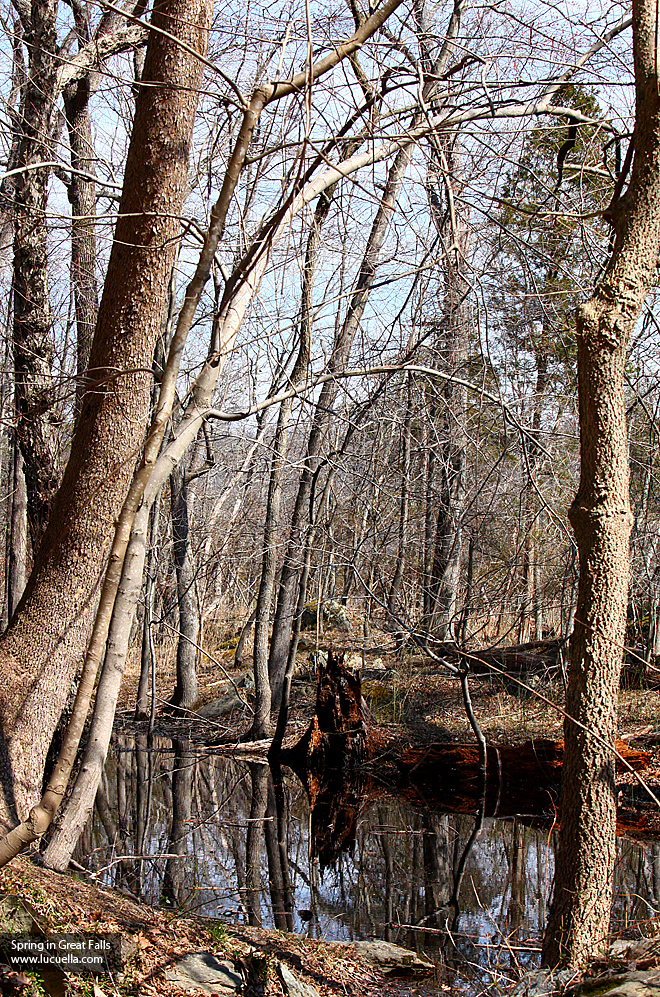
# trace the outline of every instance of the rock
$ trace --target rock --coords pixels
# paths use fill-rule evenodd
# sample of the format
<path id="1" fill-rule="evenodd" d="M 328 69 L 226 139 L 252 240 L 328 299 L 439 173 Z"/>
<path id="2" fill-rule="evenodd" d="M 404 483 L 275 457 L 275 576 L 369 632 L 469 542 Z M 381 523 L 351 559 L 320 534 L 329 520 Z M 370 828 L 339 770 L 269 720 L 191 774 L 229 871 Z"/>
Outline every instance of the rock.
<path id="1" fill-rule="evenodd" d="M 227 997 L 239 993 L 242 985 L 242 979 L 234 970 L 233 964 L 227 961 L 221 962 L 212 953 L 199 952 L 190 954 L 177 961 L 173 967 L 166 972 L 166 978 L 182 989 L 187 991 L 200 990 L 206 993 Z"/>
<path id="2" fill-rule="evenodd" d="M 234 691 L 211 701 L 196 710 L 196 714 L 204 719 L 213 720 L 217 719 L 237 708 L 243 708 L 245 704 Z"/>
<path id="3" fill-rule="evenodd" d="M 347 612 L 346 608 L 336 601 L 332 600 L 323 604 L 323 612 L 324 620 L 331 626 L 349 634 L 352 630 L 352 624 Z"/>
<path id="4" fill-rule="evenodd" d="M 243 708 L 247 697 L 243 691 L 239 697 L 234 687 L 240 690 L 251 690 L 254 686 L 253 678 L 248 672 L 237 677 L 233 684 L 228 681 L 222 684 L 223 695 L 203 705 L 196 710 L 197 715 L 210 720 L 217 719 L 237 708 Z"/>
<path id="5" fill-rule="evenodd" d="M 595 980 L 589 980 L 569 993 L 586 997 L 591 993 L 596 993 L 601 997 L 658 997 L 660 993 L 660 970 L 653 970 L 629 972 Z"/>
<path id="6" fill-rule="evenodd" d="M 277 966 L 277 973 L 283 986 L 285 993 L 290 997 L 319 997 L 319 994 L 315 987 L 298 979 L 284 963 L 279 962 Z"/>
<path id="7" fill-rule="evenodd" d="M 329 600 L 323 604 L 322 610 L 324 623 L 331 627 L 346 633 L 352 632 L 352 624 L 348 614 L 344 606 L 334 600 Z M 317 628 L 318 603 L 310 603 L 304 609 L 301 622 L 301 629 L 306 630 Z"/>
<path id="8" fill-rule="evenodd" d="M 643 937 L 636 939 L 615 939 L 608 948 L 606 961 L 611 967 L 613 963 L 624 963 L 619 967 L 622 971 L 628 968 L 632 962 L 638 963 L 651 958 L 660 959 L 660 938 L 653 938 Z"/>
<path id="9" fill-rule="evenodd" d="M 346 667 L 355 670 L 360 670 L 362 667 L 362 654 L 350 654 L 345 657 L 344 663 Z"/>
<path id="10" fill-rule="evenodd" d="M 413 951 L 383 940 L 372 940 L 360 941 L 353 943 L 356 954 L 361 958 L 387 972 L 399 970 L 419 970 L 430 971 L 434 969 L 433 963 L 419 956 Z"/>
<path id="11" fill-rule="evenodd" d="M 385 671 L 386 667 L 381 658 L 377 656 L 371 663 L 370 668 L 374 670 Z"/>
<path id="12" fill-rule="evenodd" d="M 512 992 L 512 997 L 549 997 L 561 993 L 565 997 L 588 997 L 593 994 L 603 997 L 660 997 L 660 970 L 633 971 L 588 979 L 574 987 L 570 986 L 576 976 L 575 972 L 568 970 L 553 973 L 544 968 L 527 973 L 516 986 Z M 620 945 L 619 952 L 623 952 L 631 942 L 614 942 L 612 949 Z"/>
<path id="13" fill-rule="evenodd" d="M 46 928 L 40 914 L 26 901 L 15 895 L 2 895 L 0 899 L 0 933 L 19 934 L 44 935 Z"/>
<path id="14" fill-rule="evenodd" d="M 565 970 L 553 973 L 547 969 L 538 969 L 525 973 L 512 992 L 512 997 L 548 997 L 560 991 L 564 991 L 567 985 L 574 980 L 576 973 L 570 970 Z"/>

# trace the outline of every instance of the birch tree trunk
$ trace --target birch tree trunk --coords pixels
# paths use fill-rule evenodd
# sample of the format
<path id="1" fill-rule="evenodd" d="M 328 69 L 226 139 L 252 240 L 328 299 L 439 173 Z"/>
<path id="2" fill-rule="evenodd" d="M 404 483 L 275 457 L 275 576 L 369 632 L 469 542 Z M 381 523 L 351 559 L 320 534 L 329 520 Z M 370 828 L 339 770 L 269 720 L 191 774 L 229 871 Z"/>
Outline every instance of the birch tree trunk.
<path id="1" fill-rule="evenodd" d="M 629 340 L 650 287 L 656 278 L 660 220 L 660 104 L 657 68 L 657 7 L 654 0 L 633 0 L 633 45 L 636 88 L 636 117 L 632 173 L 627 192 L 609 208 L 615 233 L 614 249 L 593 297 L 577 310 L 578 379 L 581 451 L 580 487 L 569 513 L 579 550 L 579 584 L 566 704 L 565 747 L 560 806 L 561 828 L 553 899 L 542 954 L 543 965 L 581 966 L 602 947 L 609 925 L 615 852 L 616 807 L 613 746 L 616 732 L 617 697 L 626 620 L 629 566 L 629 538 L 632 522 L 629 495 L 629 470 L 624 391 L 625 364 Z"/>

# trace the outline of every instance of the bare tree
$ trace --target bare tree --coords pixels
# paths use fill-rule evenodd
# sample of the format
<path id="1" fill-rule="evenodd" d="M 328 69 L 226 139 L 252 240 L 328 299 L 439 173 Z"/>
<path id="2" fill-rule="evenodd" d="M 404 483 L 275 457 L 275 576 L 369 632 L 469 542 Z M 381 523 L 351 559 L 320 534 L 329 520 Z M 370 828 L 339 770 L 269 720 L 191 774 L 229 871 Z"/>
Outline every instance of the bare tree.
<path id="1" fill-rule="evenodd" d="M 608 212 L 615 232 L 614 249 L 593 297 L 577 310 L 577 329 L 581 456 L 580 488 L 569 512 L 578 545 L 580 568 L 577 609 L 571 647 L 571 661 L 566 703 L 565 750 L 562 779 L 560 842 L 553 899 L 542 955 L 544 965 L 580 966 L 603 945 L 609 922 L 615 849 L 616 805 L 613 744 L 615 738 L 618 689 L 628 598 L 629 537 L 632 524 L 629 494 L 629 471 L 624 394 L 624 372 L 630 337 L 656 273 L 660 233 L 660 114 L 655 43 L 657 10 L 649 0 L 635 0 L 633 7 L 633 43 L 636 95 L 634 156 L 628 189 L 619 197 L 625 176 L 621 176 Z"/>

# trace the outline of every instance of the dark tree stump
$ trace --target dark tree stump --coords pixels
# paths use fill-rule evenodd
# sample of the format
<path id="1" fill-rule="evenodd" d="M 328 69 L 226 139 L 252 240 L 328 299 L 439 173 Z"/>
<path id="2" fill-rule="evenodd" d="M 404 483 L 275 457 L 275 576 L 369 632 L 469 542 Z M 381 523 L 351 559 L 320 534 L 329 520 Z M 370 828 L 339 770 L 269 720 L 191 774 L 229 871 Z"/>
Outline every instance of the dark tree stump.
<path id="1" fill-rule="evenodd" d="M 347 775 L 369 757 L 367 728 L 362 713 L 361 680 L 359 672 L 345 667 L 343 654 L 335 655 L 331 647 L 328 652 L 327 664 L 322 662 L 319 667 L 315 714 L 307 730 L 293 748 L 282 752 L 282 761 L 294 770 L 307 785 L 310 776 L 341 772 Z"/>

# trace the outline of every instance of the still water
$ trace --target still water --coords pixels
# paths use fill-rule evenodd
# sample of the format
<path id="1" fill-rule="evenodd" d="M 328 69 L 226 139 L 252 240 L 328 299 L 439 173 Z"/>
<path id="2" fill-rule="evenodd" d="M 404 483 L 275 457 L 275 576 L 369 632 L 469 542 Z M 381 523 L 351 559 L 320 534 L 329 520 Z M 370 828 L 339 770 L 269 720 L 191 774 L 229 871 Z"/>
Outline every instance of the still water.
<path id="1" fill-rule="evenodd" d="M 553 878 L 555 838 L 548 826 L 513 820 L 479 820 L 470 814 L 448 814 L 409 804 L 383 789 L 362 799 L 354 793 L 318 806 L 312 819 L 306 791 L 295 775 L 284 769 L 280 777 L 263 764 L 242 762 L 184 742 L 156 737 L 150 750 L 143 741 L 119 734 L 114 740 L 94 820 L 74 856 L 104 883 L 127 890 L 153 905 L 166 905 L 227 920 L 304 933 L 311 937 L 345 941 L 376 937 L 426 951 L 445 964 L 454 957 L 483 967 L 504 961 L 508 967 L 535 965 Z M 660 909 L 660 845 L 644 846 L 619 838 L 613 927 L 620 928 L 655 917 Z"/>

